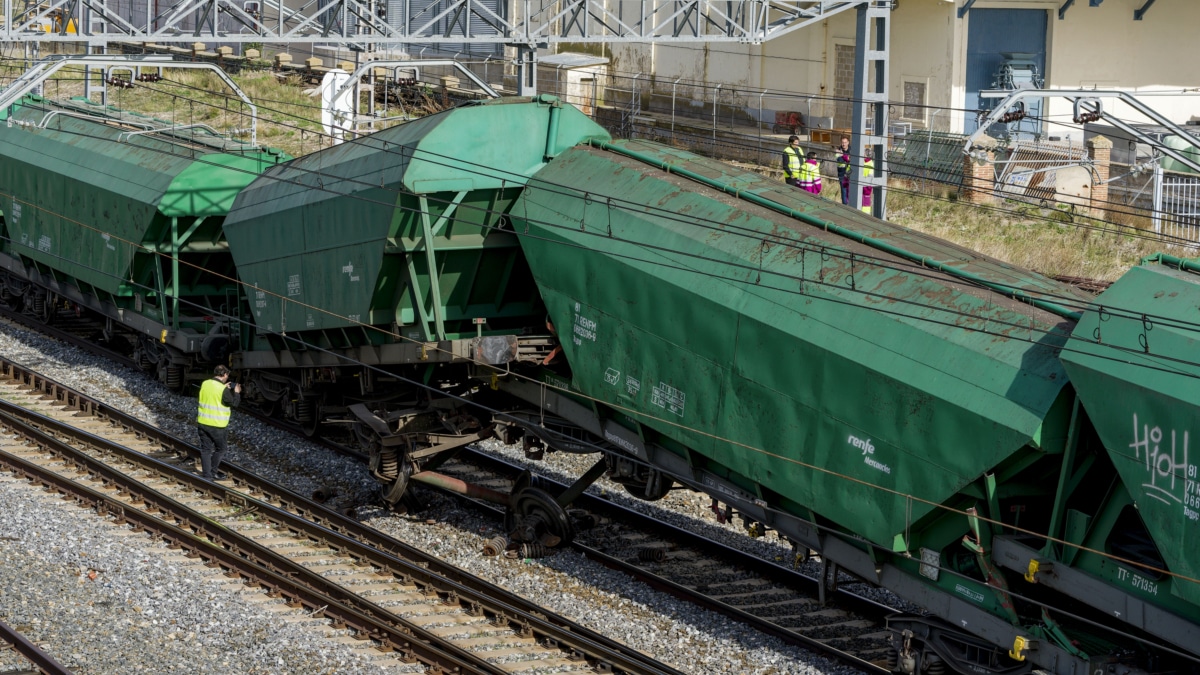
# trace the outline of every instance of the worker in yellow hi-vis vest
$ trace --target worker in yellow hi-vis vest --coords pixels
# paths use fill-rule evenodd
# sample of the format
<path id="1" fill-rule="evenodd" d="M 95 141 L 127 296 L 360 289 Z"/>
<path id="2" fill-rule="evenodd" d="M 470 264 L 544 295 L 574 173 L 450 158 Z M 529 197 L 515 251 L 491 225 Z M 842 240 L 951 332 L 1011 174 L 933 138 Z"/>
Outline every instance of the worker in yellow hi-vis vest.
<path id="1" fill-rule="evenodd" d="M 200 389 L 198 404 L 197 425 L 200 441 L 202 477 L 211 481 L 225 478 L 225 473 L 218 471 L 223 457 L 227 449 L 227 433 L 232 409 L 240 404 L 241 385 L 230 383 L 230 371 L 225 365 L 218 365 L 214 370 L 214 376 L 203 383 Z"/>
<path id="2" fill-rule="evenodd" d="M 869 185 L 863 185 L 863 196 L 861 210 L 867 213 L 871 213 L 872 209 L 872 199 L 873 187 Z M 874 176 L 874 168 L 872 158 L 868 156 L 864 160 L 862 171 L 862 177 L 867 178 Z"/>
<path id="3" fill-rule="evenodd" d="M 788 145 L 783 149 L 782 158 L 782 166 L 785 182 L 790 185 L 800 188 L 800 177 L 804 160 L 803 150 L 800 146 L 799 137 L 795 135 L 791 135 L 788 140 Z"/>

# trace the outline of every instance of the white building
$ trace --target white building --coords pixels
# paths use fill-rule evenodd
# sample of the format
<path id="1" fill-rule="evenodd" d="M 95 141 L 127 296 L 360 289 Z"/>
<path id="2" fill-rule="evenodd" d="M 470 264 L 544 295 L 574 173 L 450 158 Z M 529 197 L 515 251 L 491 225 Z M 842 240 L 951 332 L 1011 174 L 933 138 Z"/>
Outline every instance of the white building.
<path id="1" fill-rule="evenodd" d="M 1118 88 L 1137 93 L 1192 88 L 1200 92 L 1200 70 L 1191 51 L 1200 28 L 1200 0 L 899 0 L 892 15 L 889 96 L 909 104 L 893 107 L 892 120 L 912 122 L 913 126 L 960 132 L 974 130 L 980 89 L 990 89 L 1006 54 L 1020 54 L 1037 65 L 1047 88 Z M 761 45 L 725 43 L 678 45 L 616 44 L 607 51 L 614 72 L 651 74 L 659 91 L 678 78 L 753 90 L 802 92 L 815 95 L 813 114 L 835 115 L 837 127 L 849 127 L 849 106 L 834 104 L 832 98 L 852 96 L 856 12 L 850 9 L 814 25 Z M 1180 97 L 1152 96 L 1145 101 L 1181 124 L 1200 114 L 1200 94 Z M 1043 129 L 1048 135 L 1081 138 L 1082 132 L 1071 125 L 1071 105 L 1061 101 L 1048 104 L 1051 119 L 1068 123 Z M 822 109 L 820 96 L 831 98 Z"/>

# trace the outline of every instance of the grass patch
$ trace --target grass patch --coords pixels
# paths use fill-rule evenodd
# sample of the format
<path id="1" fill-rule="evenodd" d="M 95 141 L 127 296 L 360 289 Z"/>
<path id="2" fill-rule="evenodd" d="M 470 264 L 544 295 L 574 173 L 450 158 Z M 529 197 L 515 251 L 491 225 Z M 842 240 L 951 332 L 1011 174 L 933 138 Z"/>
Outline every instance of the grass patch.
<path id="1" fill-rule="evenodd" d="M 120 109 L 137 112 L 179 125 L 207 124 L 221 133 L 240 140 L 248 140 L 252 118 L 247 107 L 215 72 L 177 69 L 164 71 L 164 80 L 154 83 L 136 83 L 133 89 L 109 88 L 108 103 Z M 310 95 L 314 87 L 303 85 L 296 76 L 281 76 L 271 71 L 247 70 L 231 77 L 258 109 L 258 142 L 300 156 L 331 146 L 331 141 L 325 135 L 321 122 L 320 97 Z M 51 99 L 64 99 L 85 94 L 83 68 L 64 68 L 43 85 L 43 93 Z M 4 61 L 0 69 L 0 86 L 5 85 L 24 72 L 20 59 Z M 395 105 L 382 111 L 384 116 L 397 115 L 400 111 Z M 102 76 L 94 72 L 91 79 L 94 86 L 101 85 Z M 420 113 L 429 112 L 430 106 L 425 105 L 414 111 Z M 377 129 L 393 125 L 397 122 L 377 123 Z M 99 102 L 99 95 L 94 93 L 91 100 Z"/>
<path id="2" fill-rule="evenodd" d="M 898 224 L 936 236 L 1004 261 L 1048 275 L 1061 275 L 1113 281 L 1144 257 L 1162 251 L 1182 256 L 1196 255 L 1182 247 L 1170 247 L 1146 237 L 1151 234 L 1137 228 L 1013 202 L 999 203 L 990 208 L 947 200 L 893 191 L 888 194 L 889 219 Z"/>

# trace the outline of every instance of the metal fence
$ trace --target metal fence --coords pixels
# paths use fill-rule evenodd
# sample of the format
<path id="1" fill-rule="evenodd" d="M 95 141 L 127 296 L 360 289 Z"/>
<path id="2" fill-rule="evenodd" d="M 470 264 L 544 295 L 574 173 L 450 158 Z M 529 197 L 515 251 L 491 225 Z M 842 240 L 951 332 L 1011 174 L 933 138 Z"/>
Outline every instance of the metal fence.
<path id="1" fill-rule="evenodd" d="M 1007 197 L 1039 203 L 1051 204 L 1062 199 L 1069 199 L 1068 195 L 1074 194 L 1081 199 L 1085 193 L 1079 191 L 1059 190 L 1060 177 L 1064 175 L 1064 170 L 1074 167 L 1090 167 L 1090 160 L 1087 150 L 1082 144 L 1054 142 L 1042 142 L 1034 140 L 1018 140 L 1006 151 L 997 151 L 995 161 L 995 187 Z"/>
<path id="2" fill-rule="evenodd" d="M 1115 209 L 1129 217 L 1142 219 L 1142 226 L 1168 236 L 1184 238 L 1194 242 L 1200 242 L 1200 176 L 1166 171 L 1155 165 L 1148 164 L 1136 165 L 1113 163 L 1110 168 L 1112 179 L 1109 189 L 1109 198 Z"/>
<path id="3" fill-rule="evenodd" d="M 1167 172 L 1159 170 L 1156 175 L 1159 186 L 1155 191 L 1152 219 L 1155 231 L 1170 236 L 1184 238 L 1194 242 L 1200 242 L 1200 176 Z"/>
<path id="4" fill-rule="evenodd" d="M 918 190 L 935 192 L 946 187 L 956 188 L 961 186 L 963 177 L 963 149 L 966 139 L 965 135 L 919 129 L 908 133 L 901 142 L 895 143 L 888 155 L 888 168 L 892 177 L 909 179 Z"/>

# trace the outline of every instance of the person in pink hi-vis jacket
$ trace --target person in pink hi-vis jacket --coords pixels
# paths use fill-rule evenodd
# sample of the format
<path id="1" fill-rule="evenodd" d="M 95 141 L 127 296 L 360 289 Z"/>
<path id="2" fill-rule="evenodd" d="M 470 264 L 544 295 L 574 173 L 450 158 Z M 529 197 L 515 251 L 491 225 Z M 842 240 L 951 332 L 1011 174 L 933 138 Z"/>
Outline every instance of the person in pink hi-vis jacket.
<path id="1" fill-rule="evenodd" d="M 800 170 L 799 187 L 815 195 L 820 195 L 822 190 L 822 181 L 820 171 L 819 162 L 814 151 L 807 152 L 807 158 Z"/>

